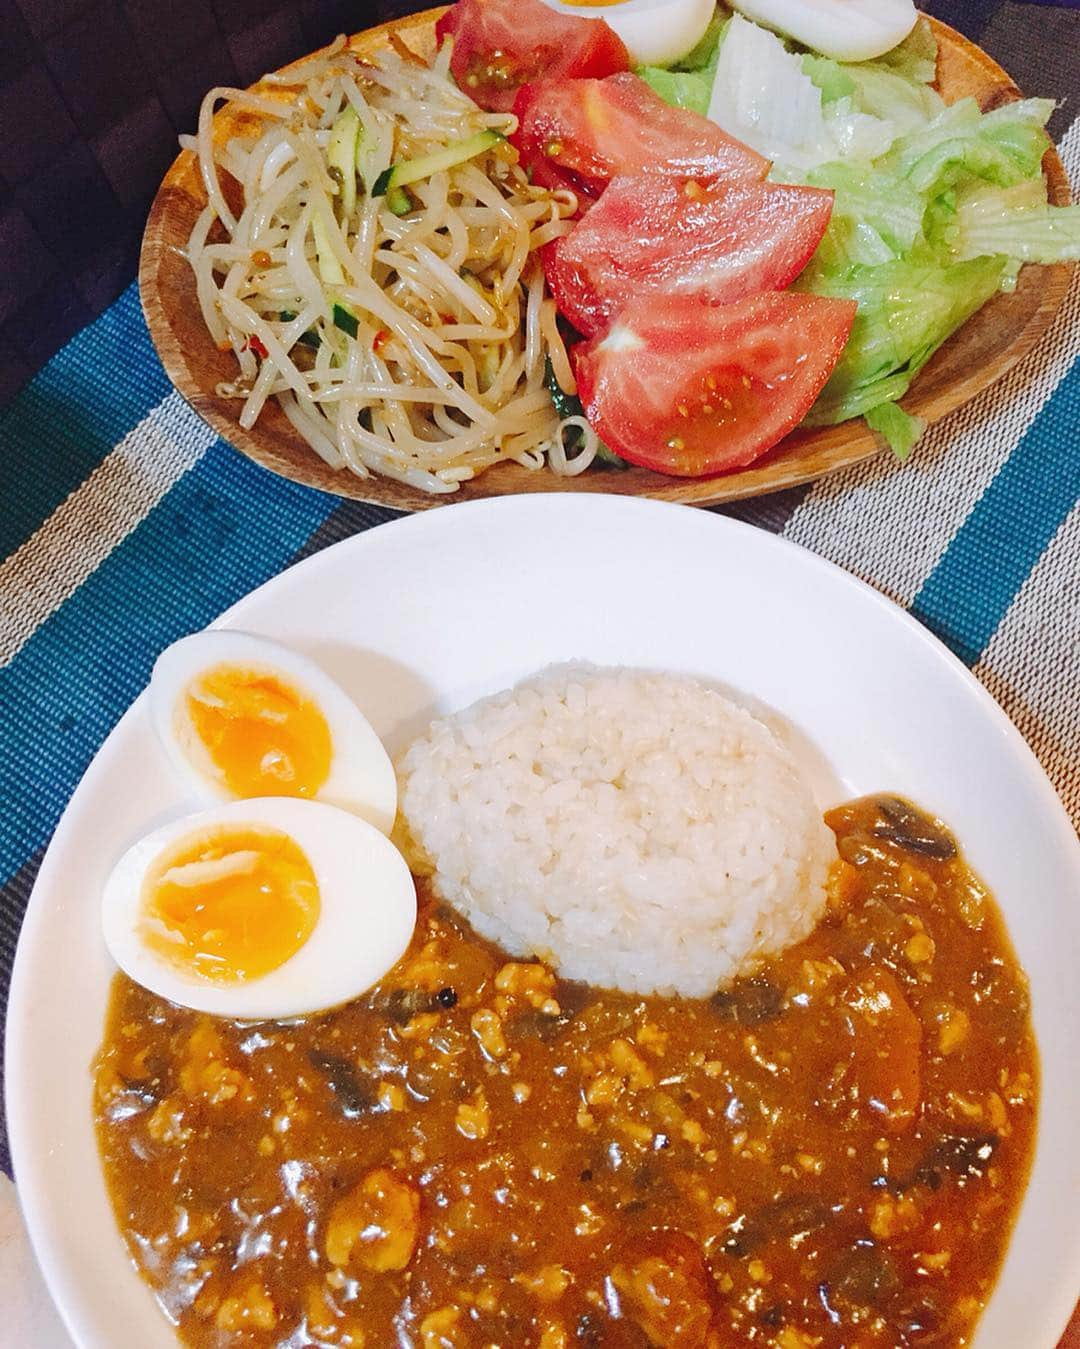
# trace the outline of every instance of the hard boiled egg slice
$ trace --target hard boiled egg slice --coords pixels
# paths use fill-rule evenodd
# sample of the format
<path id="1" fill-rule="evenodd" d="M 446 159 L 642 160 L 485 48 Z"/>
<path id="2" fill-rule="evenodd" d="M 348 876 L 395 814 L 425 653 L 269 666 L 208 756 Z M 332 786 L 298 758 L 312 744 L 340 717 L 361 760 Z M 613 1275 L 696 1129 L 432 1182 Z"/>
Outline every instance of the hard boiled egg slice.
<path id="1" fill-rule="evenodd" d="M 163 652 L 154 666 L 150 687 L 150 706 L 154 729 L 174 764 L 198 793 L 216 801 L 280 795 L 321 800 L 351 810 L 387 834 L 393 826 L 398 796 L 392 762 L 370 724 L 345 692 L 312 661 L 270 640 L 234 631 L 205 631 L 180 640 Z"/>
<path id="2" fill-rule="evenodd" d="M 635 65 L 669 65 L 687 55 L 703 37 L 716 10 L 715 0 L 545 0 L 551 9 L 570 16 L 603 19 L 622 40 Z"/>
<path id="3" fill-rule="evenodd" d="M 103 900 L 103 935 L 113 959 L 129 977 L 170 1002 L 220 1016 L 253 1020 L 286 1018 L 332 1007 L 354 998 L 376 983 L 404 954 L 416 923 L 415 883 L 402 856 L 381 832 L 352 814 L 329 805 L 278 797 L 235 802 L 191 815 L 159 829 L 135 844 L 118 862 L 106 883 Z"/>
<path id="4" fill-rule="evenodd" d="M 892 49 L 906 37 L 915 25 L 917 14 L 913 0 L 731 0 L 732 6 L 745 16 L 789 37 L 821 54 L 839 61 L 861 61 L 875 58 Z"/>

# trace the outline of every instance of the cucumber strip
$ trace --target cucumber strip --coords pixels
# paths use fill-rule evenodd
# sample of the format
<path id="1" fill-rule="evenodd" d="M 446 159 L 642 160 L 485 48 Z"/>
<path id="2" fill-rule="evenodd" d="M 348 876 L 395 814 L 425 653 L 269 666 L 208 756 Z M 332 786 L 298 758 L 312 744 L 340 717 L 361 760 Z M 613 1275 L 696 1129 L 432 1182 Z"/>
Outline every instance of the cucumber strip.
<path id="1" fill-rule="evenodd" d="M 396 216 L 403 216 L 409 213 L 413 208 L 413 203 L 406 189 L 402 187 L 391 187 L 385 194 L 388 207 Z"/>
<path id="2" fill-rule="evenodd" d="M 341 219 L 347 222 L 355 210 L 357 195 L 357 148 L 361 129 L 359 116 L 355 109 L 349 104 L 332 125 L 327 150 L 327 157 L 332 176 L 338 179 L 341 191 Z"/>
<path id="3" fill-rule="evenodd" d="M 297 338 L 297 342 L 312 349 L 318 349 L 321 343 L 321 339 L 317 331 L 309 329 Z M 290 322 L 296 318 L 296 311 L 283 310 L 277 315 L 280 322 Z"/>
<path id="4" fill-rule="evenodd" d="M 312 232 L 315 243 L 318 270 L 323 284 L 329 287 L 345 285 L 346 279 L 345 273 L 331 247 L 328 233 L 321 218 L 316 214 L 312 219 Z M 359 319 L 348 306 L 336 301 L 332 304 L 332 323 L 348 335 L 355 338 L 359 327 Z"/>
<path id="5" fill-rule="evenodd" d="M 365 124 L 361 124 L 356 145 L 356 168 L 365 190 L 370 192 L 381 171 L 380 166 L 381 155 L 377 136 L 373 136 L 370 128 Z"/>
<path id="6" fill-rule="evenodd" d="M 622 470 L 630 468 L 629 463 L 614 452 L 602 441 L 598 439 L 595 462 L 614 468 Z"/>
<path id="7" fill-rule="evenodd" d="M 333 325 L 353 338 L 357 337 L 359 326 L 359 321 L 355 314 L 341 303 L 334 303 L 332 310 Z"/>
<path id="8" fill-rule="evenodd" d="M 576 416 L 584 416 L 584 409 L 578 396 L 567 394 L 559 384 L 549 356 L 545 365 L 545 383 L 551 395 L 553 404 L 560 419 Z M 598 439 L 595 461 L 613 468 L 626 469 L 630 465 Z M 571 448 L 580 442 L 580 436 L 575 436 Z"/>
<path id="9" fill-rule="evenodd" d="M 346 280 L 344 272 L 331 246 L 328 233 L 320 216 L 313 215 L 311 224 L 313 237 L 315 244 L 317 265 L 322 282 L 326 285 L 344 285 Z"/>
<path id="10" fill-rule="evenodd" d="M 386 195 L 390 189 L 419 181 L 435 173 L 452 168 L 484 152 L 505 138 L 502 134 L 491 129 L 486 129 L 466 139 L 453 143 L 434 153 L 394 164 L 378 176 L 371 190 L 373 196 Z"/>

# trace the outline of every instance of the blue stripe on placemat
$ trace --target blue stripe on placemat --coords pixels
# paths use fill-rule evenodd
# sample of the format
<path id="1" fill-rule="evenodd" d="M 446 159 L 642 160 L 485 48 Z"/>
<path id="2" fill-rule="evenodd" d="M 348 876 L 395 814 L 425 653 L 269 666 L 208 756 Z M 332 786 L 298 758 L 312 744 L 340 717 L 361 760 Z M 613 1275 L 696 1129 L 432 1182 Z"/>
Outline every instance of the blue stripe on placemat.
<path id="1" fill-rule="evenodd" d="M 340 501 L 290 560 L 290 566 L 333 544 L 353 535 L 400 517 L 403 512 L 351 499 Z"/>
<path id="2" fill-rule="evenodd" d="M 6 715 L 0 729 L 0 758 L 5 766 L 7 804 L 0 811 L 0 878 L 6 879 L 49 837 L 72 791 L 106 734 L 146 682 L 156 653 L 176 637 L 205 625 L 231 603 L 282 569 L 340 502 L 336 498 L 276 478 L 218 441 L 28 642 L 0 678 Z"/>
<path id="3" fill-rule="evenodd" d="M 171 386 L 154 351 L 139 308 L 137 289 L 133 283 L 108 310 L 57 353 L 4 412 L 0 413 L 0 438 L 6 487 L 0 526 L 0 557 L 6 557 L 25 541 L 115 446 L 167 394 Z"/>
<path id="4" fill-rule="evenodd" d="M 1037 560 L 1080 497 L 1080 455 L 1074 442 L 1080 422 L 1080 363 L 1075 363 L 971 512 L 912 602 L 911 612 L 939 636 L 970 666 L 978 659 Z"/>

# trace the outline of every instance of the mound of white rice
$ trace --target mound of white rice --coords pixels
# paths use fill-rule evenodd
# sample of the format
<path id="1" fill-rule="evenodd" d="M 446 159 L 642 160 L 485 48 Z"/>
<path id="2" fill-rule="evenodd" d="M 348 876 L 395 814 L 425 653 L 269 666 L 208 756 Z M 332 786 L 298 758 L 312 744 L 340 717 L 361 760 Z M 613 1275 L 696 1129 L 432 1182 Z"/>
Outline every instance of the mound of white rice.
<path id="1" fill-rule="evenodd" d="M 810 932 L 823 910 L 825 876 L 835 846 L 794 759 L 763 724 L 726 698 L 688 677 L 579 666 L 558 667 L 441 721 L 411 746 L 400 765 L 401 805 L 415 864 L 432 873 L 436 890 L 482 933 L 516 956 L 547 959 L 563 976 L 632 991 L 704 996 Z"/>

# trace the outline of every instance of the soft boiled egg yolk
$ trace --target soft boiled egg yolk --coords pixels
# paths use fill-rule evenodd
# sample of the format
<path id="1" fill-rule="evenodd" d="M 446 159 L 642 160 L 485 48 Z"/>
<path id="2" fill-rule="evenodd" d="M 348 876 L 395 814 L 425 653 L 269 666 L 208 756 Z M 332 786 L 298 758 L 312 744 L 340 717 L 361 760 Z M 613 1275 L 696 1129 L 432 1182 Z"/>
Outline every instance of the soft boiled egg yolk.
<path id="1" fill-rule="evenodd" d="M 171 821 L 132 844 L 111 870 L 102 894 L 102 927 L 108 950 L 125 974 L 173 1004 L 235 1019 L 254 1020 L 287 1018 L 341 1005 L 374 986 L 405 953 L 417 919 L 415 885 L 404 858 L 383 832 L 357 815 L 325 802 L 279 796 L 232 801 Z"/>
<path id="2" fill-rule="evenodd" d="M 153 727 L 176 772 L 195 795 L 215 801 L 266 799 L 334 805 L 353 813 L 388 834 L 396 818 L 397 782 L 389 756 L 370 723 L 349 695 L 313 661 L 268 639 L 237 631 L 212 629 L 182 638 L 164 650 L 155 663 L 149 689 L 149 710 Z"/>
<path id="3" fill-rule="evenodd" d="M 142 888 L 143 936 L 147 946 L 180 971 L 218 982 L 239 982 L 258 978 L 283 965 L 309 940 L 320 915 L 320 894 L 314 871 L 305 853 L 287 834 L 265 827 L 217 826 L 180 840 L 163 854 L 148 871 Z"/>
<path id="4" fill-rule="evenodd" d="M 238 797 L 295 796 L 314 798 L 329 776 L 333 750 L 329 725 L 319 708 L 306 695 L 277 674 L 223 663 L 199 674 L 184 691 L 183 708 L 191 728 L 225 786 Z"/>

